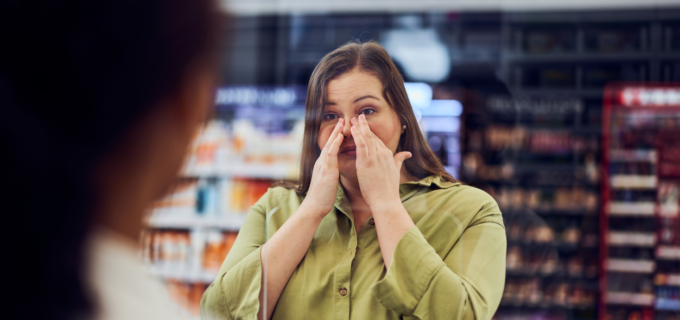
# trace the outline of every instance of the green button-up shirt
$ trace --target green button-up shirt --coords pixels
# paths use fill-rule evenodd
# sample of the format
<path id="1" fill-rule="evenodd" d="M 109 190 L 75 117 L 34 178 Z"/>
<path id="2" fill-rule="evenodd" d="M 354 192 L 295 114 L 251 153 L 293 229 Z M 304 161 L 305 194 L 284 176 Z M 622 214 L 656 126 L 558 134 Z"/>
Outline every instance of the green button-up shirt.
<path id="1" fill-rule="evenodd" d="M 416 182 L 408 182 L 400 185 L 400 194 L 404 207 L 416 225 L 398 241 L 389 270 L 385 268 L 375 227 L 369 219 L 357 235 L 350 203 L 340 186 L 334 207 L 323 219 L 314 236 L 307 253 L 292 275 L 280 297 L 273 314 L 272 319 L 473 319 L 486 320 L 492 317 L 498 306 L 503 292 L 505 272 L 506 238 L 501 213 L 495 201 L 485 192 L 469 186 L 443 181 L 437 176 L 431 176 Z M 268 240 L 299 207 L 305 197 L 281 187 L 271 189 L 252 207 L 234 244 L 223 264 L 216 279 L 204 293 L 201 303 L 201 314 L 204 319 L 255 319 L 259 308 L 258 298 L 261 287 L 262 263 L 259 250 L 265 241 L 265 215 L 278 207 L 268 220 Z"/>

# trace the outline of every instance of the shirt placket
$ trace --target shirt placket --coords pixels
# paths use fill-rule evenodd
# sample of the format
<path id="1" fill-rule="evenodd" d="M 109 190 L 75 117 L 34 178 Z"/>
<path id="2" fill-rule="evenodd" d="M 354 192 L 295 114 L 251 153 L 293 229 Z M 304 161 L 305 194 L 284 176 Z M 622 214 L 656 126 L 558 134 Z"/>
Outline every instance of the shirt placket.
<path id="1" fill-rule="evenodd" d="M 352 271 L 352 264 L 356 253 L 357 241 L 357 236 L 352 215 L 347 211 L 350 211 L 349 204 L 343 193 L 339 190 L 336 200 L 336 209 L 343 214 L 350 222 L 348 241 L 341 259 L 335 269 L 334 280 L 334 300 L 335 318 L 338 320 L 346 320 L 350 318 L 351 303 L 350 299 L 352 287 L 350 282 Z"/>
<path id="2" fill-rule="evenodd" d="M 356 241 L 357 239 L 355 231 L 352 231 L 348 245 L 339 264 L 337 266 L 335 270 L 335 276 L 334 285 L 335 289 L 334 296 L 336 320 L 346 320 L 350 318 L 350 310 L 351 306 L 350 301 L 350 297 L 352 288 L 350 283 L 352 270 L 352 263 L 355 256 Z M 351 230 L 354 230 L 353 225 Z"/>

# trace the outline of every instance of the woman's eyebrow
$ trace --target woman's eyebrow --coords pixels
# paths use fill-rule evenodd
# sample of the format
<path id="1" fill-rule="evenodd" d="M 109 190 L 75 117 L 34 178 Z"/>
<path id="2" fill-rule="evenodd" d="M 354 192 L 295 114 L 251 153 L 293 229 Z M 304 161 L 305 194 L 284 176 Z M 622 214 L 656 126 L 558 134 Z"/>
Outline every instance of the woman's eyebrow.
<path id="1" fill-rule="evenodd" d="M 363 96 L 354 100 L 353 103 L 359 102 L 359 101 L 367 98 L 371 98 L 376 100 L 380 100 L 380 99 L 372 95 L 365 95 L 367 96 Z M 331 101 L 326 101 L 324 104 L 324 106 L 337 105 L 335 102 Z"/>
<path id="2" fill-rule="evenodd" d="M 352 103 L 355 103 L 359 101 L 367 98 L 371 98 L 376 100 L 380 100 L 380 99 L 374 96 L 370 95 L 365 95 L 367 96 L 363 96 L 353 101 L 355 102 Z"/>

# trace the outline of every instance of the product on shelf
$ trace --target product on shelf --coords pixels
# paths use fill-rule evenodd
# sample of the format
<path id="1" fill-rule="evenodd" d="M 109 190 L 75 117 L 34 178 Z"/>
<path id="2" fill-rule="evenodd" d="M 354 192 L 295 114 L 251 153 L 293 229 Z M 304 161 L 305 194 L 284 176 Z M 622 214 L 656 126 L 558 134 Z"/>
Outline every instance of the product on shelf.
<path id="1" fill-rule="evenodd" d="M 506 268 L 509 270 L 519 270 L 522 268 L 523 264 L 522 259 L 522 255 L 521 251 L 519 247 L 511 247 L 509 248 L 508 249 L 508 253 L 506 259 Z"/>
<path id="2" fill-rule="evenodd" d="M 549 253 L 547 258 L 540 266 L 540 267 L 539 271 L 544 275 L 548 275 L 556 273 L 560 272 L 559 271 L 559 258 L 556 252 L 552 251 L 554 252 Z"/>
<path id="3" fill-rule="evenodd" d="M 549 243 L 553 242 L 555 236 L 554 234 L 554 230 L 548 226 L 544 225 L 539 227 L 534 230 L 534 238 L 533 240 L 538 243 Z"/>
<path id="4" fill-rule="evenodd" d="M 145 231 L 145 236 L 152 240 L 142 242 L 149 247 L 143 248 L 144 258 L 155 273 L 167 278 L 183 280 L 195 280 L 200 282 L 211 281 L 231 248 L 236 238 L 237 234 L 233 232 L 223 232 L 219 230 L 208 230 L 198 229 L 190 231 L 162 230 Z"/>
<path id="5" fill-rule="evenodd" d="M 581 238 L 581 230 L 574 225 L 572 225 L 563 231 L 562 236 L 562 242 L 568 244 L 577 244 L 580 242 Z"/>
<path id="6" fill-rule="evenodd" d="M 232 246 L 236 238 L 236 234 L 231 232 L 225 233 L 213 230 L 208 233 L 206 247 L 203 256 L 203 269 L 209 272 L 217 272 L 220 268 Z"/>
<path id="7" fill-rule="evenodd" d="M 582 275 L 583 271 L 583 263 L 581 257 L 575 256 L 567 262 L 567 271 L 570 276 L 574 277 L 578 277 Z"/>
<path id="8" fill-rule="evenodd" d="M 186 228 L 202 226 L 215 227 L 237 231 L 243 221 L 243 216 L 240 218 L 236 215 L 245 215 L 260 197 L 266 193 L 273 183 L 271 180 L 236 178 L 226 178 L 217 180 L 210 178 L 180 179 L 177 183 L 177 187 L 173 188 L 171 193 L 156 203 L 150 211 L 149 222 L 150 226 L 165 228 Z"/>
<path id="9" fill-rule="evenodd" d="M 524 34 L 525 42 L 524 46 L 527 53 L 534 54 L 543 54 L 556 53 L 573 52 L 575 48 L 575 33 L 573 29 L 566 27 L 562 28 L 543 28 L 539 30 L 531 29 L 523 30 Z"/>
<path id="10" fill-rule="evenodd" d="M 248 118 L 241 118 L 228 123 L 218 120 L 214 120 L 207 124 L 194 141 L 185 165 L 184 174 L 189 176 L 204 175 L 225 175 L 248 176 L 248 174 L 264 178 L 275 178 L 294 177 L 295 169 L 302 147 L 303 123 L 299 120 L 290 132 L 269 133 L 264 129 L 257 126 Z"/>
<path id="11" fill-rule="evenodd" d="M 184 180 L 178 181 L 167 195 L 160 200 L 154 203 L 154 209 L 173 209 L 177 211 L 186 210 L 193 211 L 196 205 L 198 185 L 198 180 L 193 179 Z"/>
<path id="12" fill-rule="evenodd" d="M 595 212 L 599 203 L 596 191 L 590 190 L 586 191 L 583 187 L 576 187 L 572 188 L 556 188 L 549 190 L 539 190 L 541 189 L 526 190 L 519 188 L 510 189 L 506 188 L 498 190 L 492 190 L 501 210 L 533 209 L 542 212 L 549 212 L 554 210 L 573 211 L 576 213 L 590 214 Z"/>

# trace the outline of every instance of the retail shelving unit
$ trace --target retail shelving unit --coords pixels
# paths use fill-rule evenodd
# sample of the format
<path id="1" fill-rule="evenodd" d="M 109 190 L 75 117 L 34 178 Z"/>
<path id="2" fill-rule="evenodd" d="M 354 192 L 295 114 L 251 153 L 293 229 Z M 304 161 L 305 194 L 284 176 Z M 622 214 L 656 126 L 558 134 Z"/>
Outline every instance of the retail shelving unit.
<path id="1" fill-rule="evenodd" d="M 540 189 L 543 199 L 565 198 L 556 194 L 559 187 L 545 186 L 560 180 L 571 186 L 600 194 L 600 179 L 577 178 L 598 175 L 601 168 L 608 169 L 609 162 L 601 160 L 600 149 L 604 86 L 613 81 L 680 81 L 679 10 L 633 10 L 616 12 L 575 12 L 509 13 L 503 15 L 502 36 L 504 47 L 500 55 L 500 74 L 510 89 L 516 104 L 499 103 L 496 113 L 508 105 L 516 109 L 515 113 L 506 111 L 505 119 L 494 119 L 494 125 L 518 128 L 530 135 L 535 133 L 576 143 L 595 141 L 592 151 L 575 152 L 570 159 L 545 156 L 531 158 L 531 152 L 521 152 L 519 157 L 507 152 L 488 156 L 489 161 L 499 167 L 513 167 L 512 182 L 505 189 Z M 557 233 L 570 223 L 579 224 L 583 235 L 590 234 L 590 239 L 582 239 L 583 243 L 593 244 L 589 251 L 557 251 L 560 258 L 569 254 L 580 255 L 587 261 L 597 260 L 603 243 L 608 243 L 621 250 L 631 246 L 640 250 L 653 250 L 649 234 L 644 232 L 603 234 L 600 230 L 605 220 L 598 218 L 599 210 L 541 208 L 525 200 L 522 205 L 529 208 Z M 599 266 L 593 277 L 583 280 L 585 289 L 597 293 L 595 300 L 588 299 L 588 307 L 581 304 L 573 308 L 553 308 L 555 303 L 541 303 L 547 307 L 541 309 L 530 308 L 520 302 L 499 308 L 498 318 L 523 318 L 594 319 L 607 317 L 605 295 L 613 305 L 617 301 L 632 301 L 638 304 L 650 304 L 650 296 L 619 292 L 608 295 L 600 293 L 608 269 Z M 614 260 L 610 267 L 630 276 L 626 280 L 654 275 L 649 271 L 657 262 L 652 259 L 623 260 Z M 612 213 L 625 219 L 646 215 L 654 217 L 654 203 L 654 199 L 633 204 L 614 201 L 608 205 Z M 638 176 L 618 175 L 606 183 L 642 190 L 656 185 L 655 176 Z M 530 281 L 524 293 L 512 283 L 518 276 L 515 271 L 509 270 L 507 275 L 506 294 L 525 298 L 534 285 Z M 573 105 L 571 113 L 558 108 L 546 112 L 547 106 L 567 102 Z M 657 156 L 652 152 L 639 152 L 632 155 L 617 155 L 621 157 L 649 159 Z M 524 246 L 515 251 L 510 240 L 508 262 L 513 262 L 515 252 L 532 252 Z M 505 208 L 506 224 L 511 239 L 513 212 Z M 540 275 L 545 295 L 542 299 L 554 299 L 545 284 L 551 282 Z M 497 194 L 495 199 L 512 204 L 512 190 L 507 195 Z M 615 320 L 628 320 L 627 314 L 609 314 Z"/>
<path id="2" fill-rule="evenodd" d="M 677 279 L 680 274 L 680 240 L 678 219 L 680 215 L 680 125 L 680 84 L 660 84 L 622 83 L 609 85 L 605 90 L 603 120 L 601 233 L 600 319 L 671 319 L 680 309 L 680 288 Z"/>
<path id="3" fill-rule="evenodd" d="M 232 86 L 219 89 L 216 95 L 216 108 L 214 117 L 195 140 L 180 178 L 166 197 L 156 203 L 146 219 L 146 229 L 142 236 L 143 255 L 148 273 L 163 279 L 171 297 L 176 303 L 180 313 L 190 318 L 198 318 L 198 304 L 205 289 L 216 277 L 220 266 L 230 249 L 245 219 L 249 208 L 274 182 L 295 177 L 301 141 L 300 121 L 304 104 L 305 88 L 293 86 Z"/>
<path id="4" fill-rule="evenodd" d="M 484 146 L 477 150 L 469 148 L 463 164 L 473 162 L 472 154 L 477 154 L 483 163 L 475 174 L 479 177 L 462 176 L 469 181 L 484 180 L 484 184 L 476 186 L 484 188 L 496 198 L 504 215 L 508 239 L 506 286 L 502 302 L 496 317 L 500 319 L 538 317 L 561 319 L 577 319 L 594 318 L 597 293 L 597 277 L 598 237 L 597 214 L 599 179 L 597 172 L 598 133 L 594 128 L 585 127 L 580 130 L 570 130 L 578 120 L 582 106 L 580 99 L 559 97 L 518 99 L 495 97 L 486 101 L 493 120 L 483 133 Z"/>

